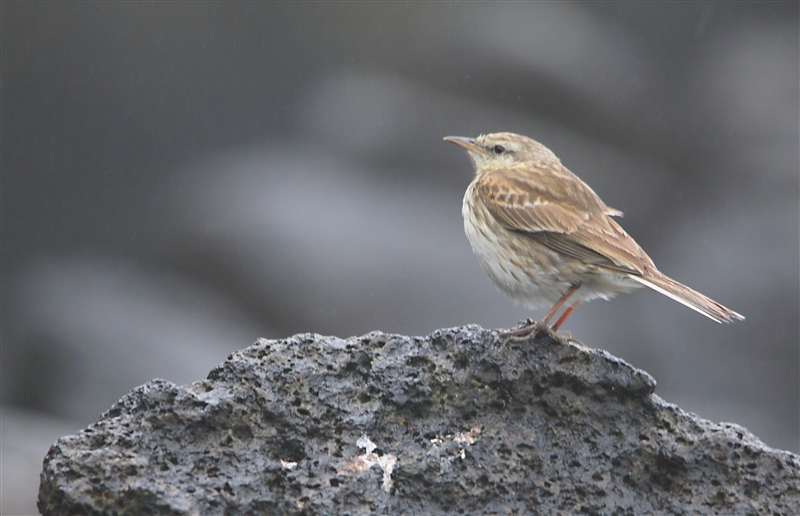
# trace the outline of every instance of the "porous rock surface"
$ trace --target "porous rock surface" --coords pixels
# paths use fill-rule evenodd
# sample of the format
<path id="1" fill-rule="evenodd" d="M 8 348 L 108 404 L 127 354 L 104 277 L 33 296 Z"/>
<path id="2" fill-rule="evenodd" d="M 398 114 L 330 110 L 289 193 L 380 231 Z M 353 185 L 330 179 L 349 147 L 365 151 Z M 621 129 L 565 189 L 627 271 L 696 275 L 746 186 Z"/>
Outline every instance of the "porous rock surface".
<path id="1" fill-rule="evenodd" d="M 700 514 L 800 514 L 800 458 L 792 453 L 770 449 L 741 426 L 704 421 L 654 396 L 654 378 L 607 353 L 558 342 L 542 331 L 526 342 L 504 342 L 493 332 L 472 326 L 437 331 L 425 338 L 374 333 L 345 339 L 303 333 L 283 340 L 262 340 L 228 358 L 204 380 L 181 387 L 159 379 L 134 389 L 87 429 L 54 443 L 45 459 L 38 504 L 43 515 L 102 514 L 236 515 L 255 514 Z"/>

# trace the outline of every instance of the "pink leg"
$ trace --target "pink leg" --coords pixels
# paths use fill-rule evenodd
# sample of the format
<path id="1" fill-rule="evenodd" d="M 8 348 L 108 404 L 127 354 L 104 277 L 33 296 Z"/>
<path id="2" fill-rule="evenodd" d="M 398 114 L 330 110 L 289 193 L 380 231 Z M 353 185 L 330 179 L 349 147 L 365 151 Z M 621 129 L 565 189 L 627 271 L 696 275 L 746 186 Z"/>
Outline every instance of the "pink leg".
<path id="1" fill-rule="evenodd" d="M 546 314 L 540 322 L 541 325 L 547 326 L 548 322 L 568 299 L 570 297 L 581 287 L 581 283 L 579 282 L 570 287 L 554 305 Z M 556 330 L 566 317 L 565 315 L 562 315 L 552 329 Z M 565 313 L 568 314 L 577 304 L 569 308 Z"/>
<path id="2" fill-rule="evenodd" d="M 537 326 L 547 326 L 549 321 L 572 295 L 582 286 L 580 282 L 570 287 L 547 313 L 541 321 L 534 323 L 529 319 L 527 324 L 523 327 L 516 330 L 501 333 L 501 336 L 516 338 L 525 337 L 531 334 Z M 580 302 L 579 301 L 569 306 L 552 327 L 552 331 L 557 331 L 558 327 L 562 324 L 569 314 Z"/>
<path id="3" fill-rule="evenodd" d="M 566 309 L 555 323 L 551 328 L 555 333 L 561 325 L 567 318 L 570 314 L 582 301 L 577 301 L 572 304 Z"/>

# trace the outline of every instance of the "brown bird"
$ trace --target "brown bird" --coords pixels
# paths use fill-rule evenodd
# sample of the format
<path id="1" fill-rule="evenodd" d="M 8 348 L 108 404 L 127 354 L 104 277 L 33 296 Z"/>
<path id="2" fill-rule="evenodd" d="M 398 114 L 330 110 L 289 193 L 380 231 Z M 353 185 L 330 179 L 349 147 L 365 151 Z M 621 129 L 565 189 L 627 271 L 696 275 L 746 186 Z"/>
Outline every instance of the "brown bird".
<path id="1" fill-rule="evenodd" d="M 572 301 L 551 328 L 556 331 L 575 307 L 582 302 L 598 298 L 606 299 L 646 286 L 718 322 L 731 322 L 744 317 L 661 273 L 643 250 L 611 217 L 623 215 L 620 211 L 607 206 L 588 185 L 567 169 L 553 153 L 542 144 L 527 137 L 511 133 L 494 133 L 471 138 L 449 136 L 443 139 L 465 148 L 474 164 L 476 173 L 465 194 L 462 207 L 466 235 L 483 269 L 496 286 L 515 301 L 530 309 L 553 304 L 539 324 L 545 326 L 567 301 Z M 527 326 L 508 334 L 517 336 L 531 333 L 534 324 L 529 320 Z"/>

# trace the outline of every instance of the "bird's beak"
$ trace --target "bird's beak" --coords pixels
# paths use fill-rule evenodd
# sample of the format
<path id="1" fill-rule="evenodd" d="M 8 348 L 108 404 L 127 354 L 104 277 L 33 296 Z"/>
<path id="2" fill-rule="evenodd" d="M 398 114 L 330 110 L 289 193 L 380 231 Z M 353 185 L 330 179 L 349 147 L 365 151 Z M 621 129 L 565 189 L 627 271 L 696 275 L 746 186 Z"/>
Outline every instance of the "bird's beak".
<path id="1" fill-rule="evenodd" d="M 464 148 L 469 151 L 477 153 L 483 153 L 486 151 L 481 147 L 476 144 L 474 138 L 463 137 L 455 136 L 448 136 L 443 138 L 443 140 L 448 142 L 453 143 Z"/>

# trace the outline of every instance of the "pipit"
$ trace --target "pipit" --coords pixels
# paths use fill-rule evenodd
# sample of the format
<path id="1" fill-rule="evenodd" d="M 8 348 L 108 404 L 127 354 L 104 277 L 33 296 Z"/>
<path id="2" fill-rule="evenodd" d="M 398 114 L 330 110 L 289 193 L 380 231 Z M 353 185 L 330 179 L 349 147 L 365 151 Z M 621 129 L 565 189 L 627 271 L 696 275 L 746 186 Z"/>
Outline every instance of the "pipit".
<path id="1" fill-rule="evenodd" d="M 465 148 L 475 166 L 475 177 L 468 187 L 463 200 L 462 210 L 466 234 L 482 268 L 498 288 L 517 302 L 530 309 L 553 304 L 539 324 L 531 322 L 508 335 L 523 336 L 532 332 L 534 326 L 548 327 L 550 321 L 567 301 L 571 302 L 550 329 L 557 331 L 575 307 L 582 302 L 598 298 L 606 299 L 644 286 L 654 290 L 720 323 L 745 319 L 741 315 L 659 272 L 653 262 L 641 248 L 611 217 L 623 215 L 620 211 L 607 206 L 588 185 L 567 169 L 553 153 L 542 144 L 527 137 L 511 133 L 495 133 L 472 138 L 446 136 L 444 140 Z"/>

